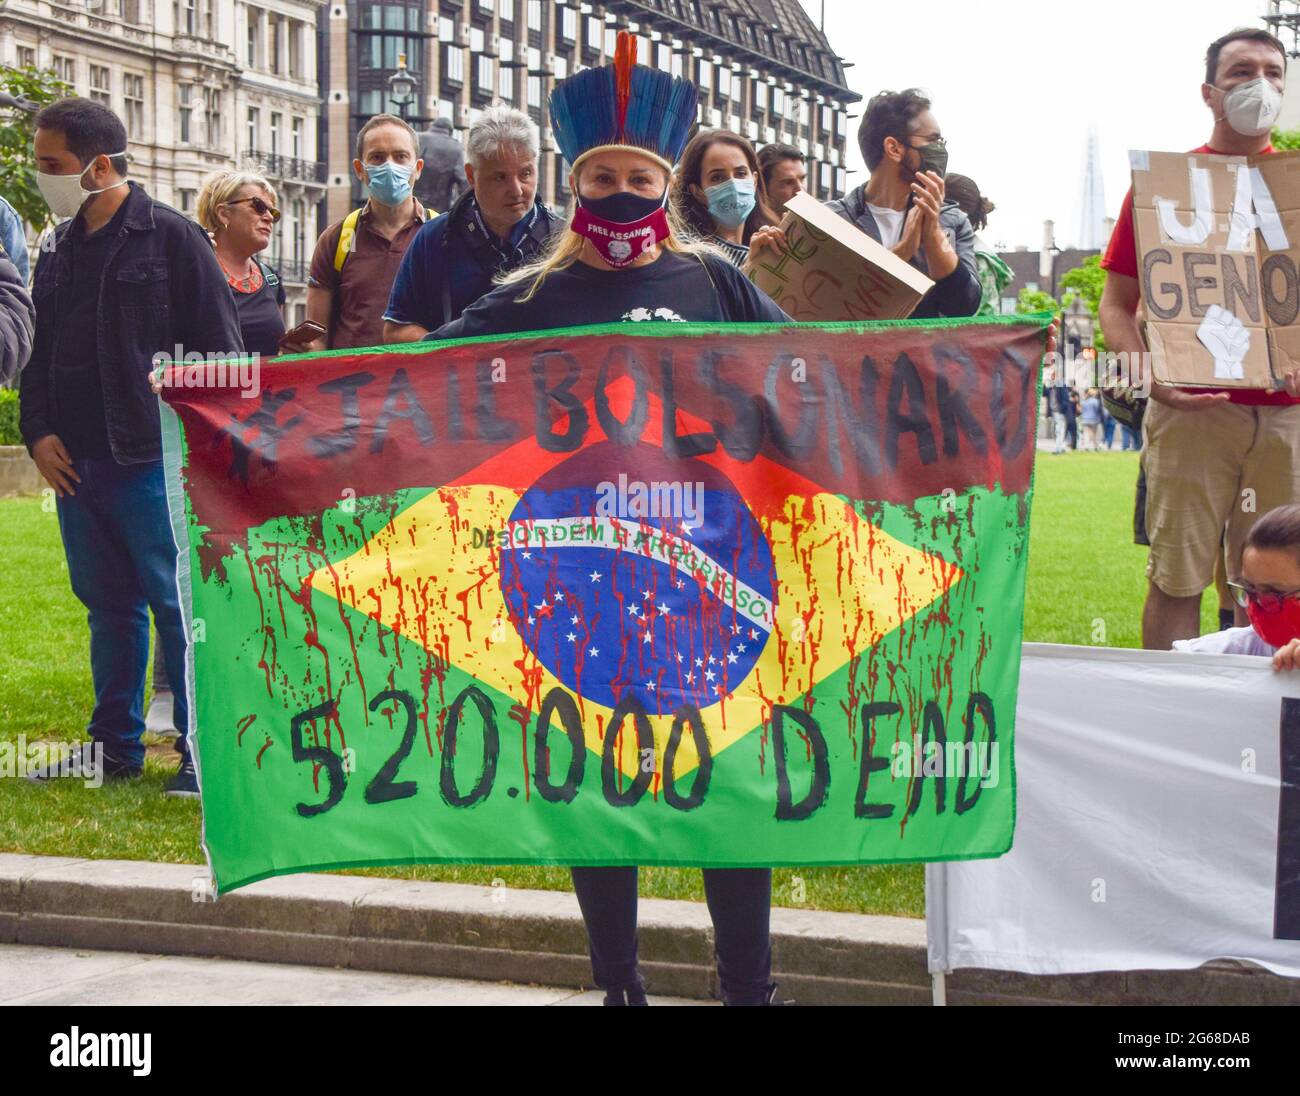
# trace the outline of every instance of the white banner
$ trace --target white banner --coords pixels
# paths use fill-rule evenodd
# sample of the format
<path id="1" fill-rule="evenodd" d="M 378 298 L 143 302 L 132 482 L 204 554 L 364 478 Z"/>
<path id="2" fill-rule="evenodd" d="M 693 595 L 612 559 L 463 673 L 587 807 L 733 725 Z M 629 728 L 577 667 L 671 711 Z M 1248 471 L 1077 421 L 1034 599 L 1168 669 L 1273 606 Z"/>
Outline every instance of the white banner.
<path id="1" fill-rule="evenodd" d="M 1215 958 L 1249 959 L 1281 975 L 1300 976 L 1300 672 L 1274 673 L 1267 658 L 1025 644 L 1015 734 L 1017 817 L 1013 848 L 1001 859 L 929 864 L 926 879 L 930 970 L 983 968 L 1046 974 L 1109 970 L 1193 968 Z"/>

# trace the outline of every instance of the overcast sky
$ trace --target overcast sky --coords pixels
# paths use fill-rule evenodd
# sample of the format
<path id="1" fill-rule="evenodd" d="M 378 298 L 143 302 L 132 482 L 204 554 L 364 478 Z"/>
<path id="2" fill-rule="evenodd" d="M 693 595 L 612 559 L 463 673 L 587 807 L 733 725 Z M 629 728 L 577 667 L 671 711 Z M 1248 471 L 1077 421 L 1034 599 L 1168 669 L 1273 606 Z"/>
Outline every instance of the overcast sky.
<path id="1" fill-rule="evenodd" d="M 1055 220 L 1058 246 L 1072 246 L 1079 236 L 1083 165 L 1089 126 L 1097 125 L 1107 214 L 1114 217 L 1129 183 L 1128 149 L 1184 151 L 1206 142 L 1213 122 L 1200 97 L 1206 46 L 1221 34 L 1239 25 L 1261 26 L 1266 0 L 1094 0 L 1070 6 L 960 0 L 880 3 L 861 0 L 826 0 L 826 31 L 832 47 L 853 66 L 845 71 L 850 88 L 867 98 L 877 90 L 919 86 L 928 90 L 950 151 L 950 169 L 971 176 L 998 206 L 983 237 L 989 244 L 1040 244 L 1044 219 Z M 854 139 L 848 141 L 849 186 L 865 179 L 865 168 Z M 803 0 L 814 21 L 820 17 L 820 0 Z M 864 102 L 850 108 L 860 116 Z"/>

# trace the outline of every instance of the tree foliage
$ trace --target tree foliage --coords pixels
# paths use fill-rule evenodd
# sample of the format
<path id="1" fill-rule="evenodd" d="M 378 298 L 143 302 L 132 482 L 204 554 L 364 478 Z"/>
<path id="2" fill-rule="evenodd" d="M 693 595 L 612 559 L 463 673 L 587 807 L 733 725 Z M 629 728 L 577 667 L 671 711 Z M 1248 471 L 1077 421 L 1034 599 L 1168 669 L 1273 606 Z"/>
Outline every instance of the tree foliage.
<path id="1" fill-rule="evenodd" d="M 50 212 L 36 185 L 33 144 L 35 112 L 12 108 L 0 108 L 0 192 L 15 208 L 26 223 L 38 234 L 51 220 Z M 0 89 L 18 98 L 25 98 L 39 107 L 69 94 L 72 89 L 48 70 L 2 66 L 0 70 Z"/>
<path id="2" fill-rule="evenodd" d="M 1274 148 L 1280 151 L 1300 149 L 1300 129 L 1292 130 L 1284 130 L 1276 128 L 1272 131 L 1271 140 Z"/>
<path id="3" fill-rule="evenodd" d="M 1063 275 L 1060 282 L 1063 291 L 1063 306 L 1068 309 L 1076 299 L 1081 300 L 1087 309 L 1093 322 L 1094 344 L 1099 351 L 1106 348 L 1099 321 L 1099 308 L 1106 281 L 1106 271 L 1100 266 L 1101 256 L 1095 255 L 1088 257 L 1082 264 Z"/>
<path id="4" fill-rule="evenodd" d="M 1061 307 L 1057 300 L 1048 293 L 1040 290 L 1021 289 L 1018 296 L 1017 305 L 1017 312 L 1022 313 L 1047 312 L 1060 313 Z"/>

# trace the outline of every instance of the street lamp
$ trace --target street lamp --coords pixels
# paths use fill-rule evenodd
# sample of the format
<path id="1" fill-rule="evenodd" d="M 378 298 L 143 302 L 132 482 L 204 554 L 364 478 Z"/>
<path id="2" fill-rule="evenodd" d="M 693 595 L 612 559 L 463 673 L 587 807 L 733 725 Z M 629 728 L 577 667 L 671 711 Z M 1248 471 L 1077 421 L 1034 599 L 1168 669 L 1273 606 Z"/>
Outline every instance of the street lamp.
<path id="1" fill-rule="evenodd" d="M 407 55 L 399 52 L 397 69 L 387 80 L 390 96 L 390 101 L 396 106 L 399 117 L 406 121 L 406 110 L 414 100 L 417 86 L 415 77 L 407 67 Z"/>

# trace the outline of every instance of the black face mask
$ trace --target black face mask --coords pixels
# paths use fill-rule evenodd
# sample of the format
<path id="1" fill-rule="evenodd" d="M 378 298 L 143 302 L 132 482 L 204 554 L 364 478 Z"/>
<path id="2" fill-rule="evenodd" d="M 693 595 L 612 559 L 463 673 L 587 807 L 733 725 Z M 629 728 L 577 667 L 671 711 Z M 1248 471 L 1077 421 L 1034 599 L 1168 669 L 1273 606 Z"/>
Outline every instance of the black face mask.
<path id="1" fill-rule="evenodd" d="M 946 170 L 948 162 L 948 152 L 946 146 L 933 142 L 913 149 L 919 154 L 920 166 L 917 173 L 931 171 L 937 174 L 943 179 L 946 175 Z"/>
<path id="2" fill-rule="evenodd" d="M 596 199 L 579 197 L 579 204 L 593 216 L 614 224 L 632 224 L 653 214 L 663 205 L 664 196 L 649 198 L 627 191 L 617 193 Z"/>

